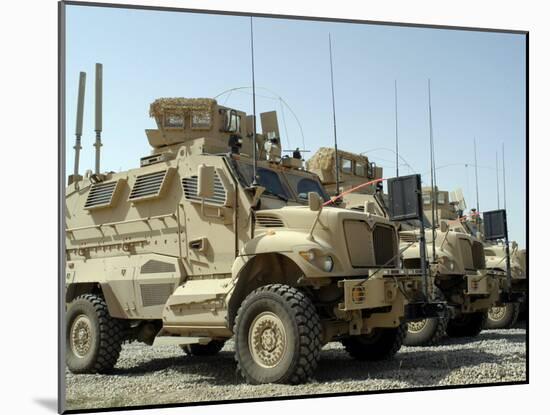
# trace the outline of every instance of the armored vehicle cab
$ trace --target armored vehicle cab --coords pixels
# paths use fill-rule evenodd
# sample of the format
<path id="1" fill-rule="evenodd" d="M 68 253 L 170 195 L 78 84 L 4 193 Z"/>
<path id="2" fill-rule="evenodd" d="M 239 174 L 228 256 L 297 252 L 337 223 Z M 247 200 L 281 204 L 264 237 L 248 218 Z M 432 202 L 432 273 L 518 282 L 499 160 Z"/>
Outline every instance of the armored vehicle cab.
<path id="1" fill-rule="evenodd" d="M 446 333 L 451 336 L 467 336 L 476 335 L 481 331 L 487 310 L 498 301 L 499 288 L 494 271 L 487 271 L 482 243 L 474 237 L 465 233 L 462 229 L 453 229 L 453 222 L 446 220 L 455 218 L 454 207 L 450 205 L 448 192 L 438 191 L 436 217 L 443 218 L 438 221 L 439 227 L 435 232 L 436 260 L 433 259 L 432 240 L 432 230 L 426 230 L 426 239 L 428 259 L 430 263 L 431 285 L 434 298 L 446 301 L 448 313 L 440 318 L 435 317 L 409 322 L 405 344 L 413 345 L 434 344 Z M 356 189 L 353 193 L 347 194 L 342 198 L 347 209 L 370 213 L 388 217 L 386 199 L 377 183 L 361 185 L 382 178 L 383 173 L 382 169 L 369 162 L 368 157 L 338 150 L 338 154 L 342 191 Z M 402 222 L 399 234 L 403 265 L 407 269 L 419 269 L 420 263 L 419 224 L 412 222 Z M 335 176 L 336 163 L 335 149 L 324 149 L 315 154 L 308 162 L 308 167 L 326 181 L 327 191 L 334 189 L 334 182 L 330 179 Z M 433 222 L 427 218 L 431 213 L 431 197 L 430 188 L 423 188 L 423 198 L 426 226 L 430 227 Z M 363 175 L 361 169 L 355 166 L 369 163 L 371 174 Z"/>
<path id="2" fill-rule="evenodd" d="M 256 151 L 267 153 L 254 163 L 252 119 L 243 112 L 219 105 L 214 99 L 167 98 L 152 102 L 150 112 L 158 127 L 145 131 L 153 152 L 140 160 L 140 166 L 127 171 L 91 174 L 70 183 L 66 190 L 66 239 L 67 365 L 75 373 L 107 372 L 116 364 L 123 340 L 138 340 L 153 345 L 178 344 L 189 354 L 206 355 L 216 354 L 228 339 L 234 337 L 235 356 L 240 374 L 250 383 L 296 383 L 308 380 L 317 365 L 323 343 L 340 340 L 353 357 L 367 361 L 392 357 L 400 347 L 404 333 L 404 316 L 408 303 L 420 295 L 420 277 L 399 269 L 398 233 L 395 225 L 386 219 L 335 207 L 322 207 L 330 199 L 316 175 L 297 169 L 278 157 L 275 112 L 264 114 Z"/>

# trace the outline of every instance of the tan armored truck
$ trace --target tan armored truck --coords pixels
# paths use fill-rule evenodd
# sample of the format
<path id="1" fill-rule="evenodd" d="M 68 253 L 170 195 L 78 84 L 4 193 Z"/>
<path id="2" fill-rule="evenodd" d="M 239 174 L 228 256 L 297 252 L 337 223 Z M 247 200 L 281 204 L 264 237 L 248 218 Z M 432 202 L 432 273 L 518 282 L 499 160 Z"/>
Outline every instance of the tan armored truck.
<path id="1" fill-rule="evenodd" d="M 465 231 L 471 234 L 477 234 L 479 238 L 483 241 L 487 265 L 487 268 L 500 274 L 499 284 L 503 293 L 505 293 L 497 304 L 488 311 L 486 328 L 493 329 L 498 329 L 511 328 L 516 322 L 521 311 L 526 309 L 527 290 L 526 253 L 526 249 L 520 249 L 514 240 L 511 244 L 510 256 L 511 274 L 510 284 L 507 280 L 507 273 L 506 247 L 503 241 L 489 241 L 485 239 L 483 228 L 483 218 L 473 215 L 464 216 L 459 212 L 459 220 Z"/>
<path id="2" fill-rule="evenodd" d="M 439 227 L 435 231 L 436 262 L 433 258 L 432 230 L 426 229 L 426 239 L 428 259 L 430 263 L 430 288 L 434 299 L 447 302 L 447 312 L 441 316 L 409 321 L 405 344 L 410 345 L 436 344 L 445 333 L 450 336 L 475 336 L 481 331 L 485 322 L 487 310 L 499 299 L 499 286 L 495 274 L 486 269 L 483 246 L 479 240 L 461 230 L 453 228 L 447 218 L 451 207 L 448 202 L 448 192 L 438 192 L 437 210 L 436 217 L 440 218 Z M 382 178 L 382 169 L 369 162 L 368 157 L 338 150 L 340 165 L 340 190 L 345 192 L 355 188 L 352 193 L 344 194 L 342 200 L 347 209 L 388 217 L 386 199 L 377 183 L 361 185 Z M 399 233 L 403 267 L 410 269 L 420 268 L 420 249 L 418 224 L 404 222 L 401 226 Z M 336 192 L 334 179 L 335 165 L 334 149 L 326 148 L 317 152 L 307 163 L 308 169 L 318 174 L 329 193 Z M 426 187 L 423 191 L 424 211 L 426 216 L 431 214 L 431 194 Z M 361 166 L 370 165 L 370 174 L 364 174 Z M 424 217 L 428 227 L 433 222 Z"/>
<path id="3" fill-rule="evenodd" d="M 316 175 L 291 167 L 297 161 L 281 158 L 275 112 L 261 114 L 262 134 L 257 134 L 259 153 L 266 152 L 257 163 L 254 181 L 253 120 L 240 111 L 222 106 L 212 99 L 164 98 L 151 103 L 150 112 L 158 128 L 145 130 L 152 152 L 140 160 L 140 167 L 125 171 L 70 176 L 66 194 L 66 344 L 68 368 L 75 373 L 102 373 L 111 370 L 117 362 L 123 340 L 137 340 L 153 345 L 176 344 L 192 355 L 214 355 L 233 336 L 238 371 L 250 383 L 297 383 L 306 381 L 316 368 L 322 346 L 329 341 L 340 341 L 352 357 L 362 360 L 374 360 L 392 357 L 400 347 L 405 333 L 404 317 L 421 293 L 421 277 L 399 268 L 399 240 L 396 226 L 386 219 L 335 207 L 322 207 L 329 198 Z"/>

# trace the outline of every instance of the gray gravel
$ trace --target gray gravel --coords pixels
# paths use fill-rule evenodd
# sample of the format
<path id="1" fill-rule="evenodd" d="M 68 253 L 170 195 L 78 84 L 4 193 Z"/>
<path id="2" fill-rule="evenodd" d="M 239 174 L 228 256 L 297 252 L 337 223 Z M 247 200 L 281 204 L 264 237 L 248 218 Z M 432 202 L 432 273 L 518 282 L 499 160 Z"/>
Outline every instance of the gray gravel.
<path id="1" fill-rule="evenodd" d="M 320 363 L 310 383 L 296 386 L 282 385 L 249 385 L 236 376 L 232 341 L 227 342 L 223 350 L 215 357 L 201 357 L 187 356 L 177 347 L 168 346 L 153 348 L 139 343 L 125 344 L 114 372 L 109 375 L 74 375 L 67 371 L 67 409 L 76 409 L 174 403 L 312 394 L 396 389 L 448 385 L 458 385 L 478 383 L 518 381 L 526 381 L 526 330 L 521 327 L 509 330 L 485 330 L 477 338 L 446 339 L 437 347 L 402 347 L 393 360 L 381 362 L 359 362 L 350 358 L 339 343 L 329 343 L 323 349 Z"/>

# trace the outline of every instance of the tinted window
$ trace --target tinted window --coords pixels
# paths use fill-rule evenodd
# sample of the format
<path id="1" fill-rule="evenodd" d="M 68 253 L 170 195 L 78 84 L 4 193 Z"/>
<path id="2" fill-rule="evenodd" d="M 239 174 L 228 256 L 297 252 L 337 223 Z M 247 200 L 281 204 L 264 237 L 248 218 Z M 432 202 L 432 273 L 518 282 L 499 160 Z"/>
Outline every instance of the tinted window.
<path id="1" fill-rule="evenodd" d="M 342 171 L 345 173 L 352 174 L 352 161 L 347 159 L 342 159 Z"/>
<path id="2" fill-rule="evenodd" d="M 257 167 L 257 180 L 258 184 L 266 189 L 264 193 L 279 196 L 288 200 L 289 195 L 279 177 L 278 172 L 261 167 Z M 253 180 L 253 167 L 251 164 L 238 162 L 238 165 L 242 176 L 245 181 L 246 185 L 250 186 Z"/>
<path id="3" fill-rule="evenodd" d="M 296 194 L 301 201 L 308 201 L 308 192 L 314 192 L 320 195 L 323 200 L 327 201 L 330 199 L 324 190 L 320 185 L 318 181 L 310 178 L 286 173 L 285 175 L 292 189 Z"/>

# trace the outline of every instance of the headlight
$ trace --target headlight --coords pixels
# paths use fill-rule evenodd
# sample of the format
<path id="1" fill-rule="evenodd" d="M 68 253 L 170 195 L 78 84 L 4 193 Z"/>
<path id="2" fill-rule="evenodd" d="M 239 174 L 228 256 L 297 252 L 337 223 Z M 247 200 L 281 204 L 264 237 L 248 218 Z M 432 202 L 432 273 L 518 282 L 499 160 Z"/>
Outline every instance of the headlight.
<path id="1" fill-rule="evenodd" d="M 323 268 L 325 272 L 331 272 L 333 269 L 334 264 L 333 260 L 331 256 L 326 256 L 324 259 L 323 264 Z"/>

